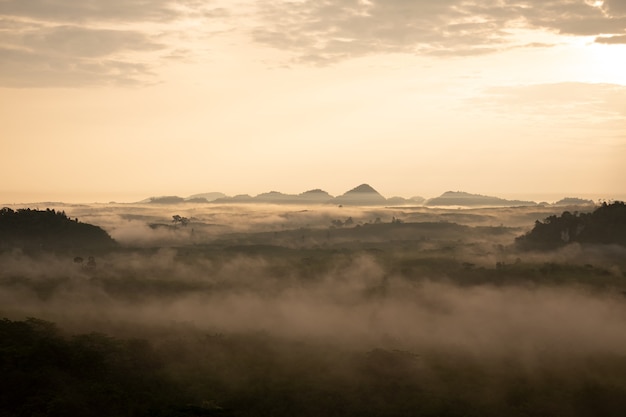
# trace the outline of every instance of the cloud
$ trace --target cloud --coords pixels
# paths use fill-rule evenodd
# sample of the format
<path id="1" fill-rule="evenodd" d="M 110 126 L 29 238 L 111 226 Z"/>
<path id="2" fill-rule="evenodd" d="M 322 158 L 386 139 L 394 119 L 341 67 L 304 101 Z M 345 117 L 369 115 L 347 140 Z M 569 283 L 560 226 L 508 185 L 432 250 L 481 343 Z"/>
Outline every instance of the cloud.
<path id="1" fill-rule="evenodd" d="M 481 98 L 476 101 L 495 110 L 510 113 L 528 113 L 542 115 L 556 113 L 554 112 L 565 114 L 569 117 L 576 117 L 581 114 L 585 114 L 585 121 L 590 116 L 606 119 L 626 119 L 626 87 L 613 84 L 600 84 L 567 82 L 565 83 L 539 84 L 520 86 L 511 86 L 493 87 L 485 90 L 486 97 Z"/>
<path id="2" fill-rule="evenodd" d="M 24 51 L 0 48 L 0 59 L 3 63 L 0 72 L 0 85 L 7 87 L 72 87 L 86 85 L 116 84 L 121 85 L 138 85 L 146 82 L 146 77 L 152 74 L 150 67 L 144 64 L 107 59 L 103 60 L 77 59 L 68 60 L 64 57 Z"/>
<path id="3" fill-rule="evenodd" d="M 259 7 L 264 24 L 253 31 L 252 35 L 257 42 L 294 52 L 299 60 L 325 63 L 369 54 L 402 52 L 415 54 L 464 55 L 487 53 L 517 45 L 511 30 L 522 28 L 546 30 L 567 35 L 621 34 L 626 26 L 626 15 L 622 1 L 605 1 L 601 8 L 582 0 L 523 1 L 503 0 L 479 1 L 444 0 L 435 2 L 422 0 L 408 2 L 404 0 L 338 0 L 318 1 L 306 0 L 299 2 L 278 0 L 264 3 Z"/>
<path id="4" fill-rule="evenodd" d="M 67 25 L 50 27 L 45 25 L 29 24 L 23 26 L 21 30 L 11 31 L 4 39 L 4 48 L 0 47 L 0 60 L 3 64 L 0 74 L 0 84 L 13 87 L 51 86 L 58 87 L 100 84 L 137 84 L 145 82 L 152 74 L 148 65 L 127 58 L 125 54 L 146 52 L 163 49 L 165 45 L 152 41 L 148 35 L 137 31 L 123 30 L 96 29 Z"/>
<path id="5" fill-rule="evenodd" d="M 71 0 L 5 0 L 0 3 L 0 14 L 11 16 L 42 20 L 49 20 L 65 22 L 81 22 L 98 20 L 121 21 L 154 20 L 159 21 L 175 19 L 181 15 L 182 9 L 173 7 L 178 3 L 184 5 L 194 2 L 184 0 L 176 2 L 169 0 L 91 0 L 78 2 Z"/>
<path id="6" fill-rule="evenodd" d="M 598 37 L 595 40 L 596 43 L 613 44 L 626 44 L 626 35 L 622 35 L 620 36 Z"/>
<path id="7" fill-rule="evenodd" d="M 626 16 L 626 3 L 622 0 L 603 0 L 603 7 L 610 13 L 614 15 Z"/>
<path id="8" fill-rule="evenodd" d="M 89 85 L 126 84 L 144 84 L 154 82 L 155 76 L 154 70 L 159 64 L 160 59 L 173 59 L 168 50 L 177 50 L 168 44 L 168 35 L 176 32 L 173 23 L 178 20 L 194 16 L 202 18 L 220 17 L 224 14 L 210 14 L 209 4 L 192 0 L 93 0 L 82 2 L 66 0 L 0 0 L 0 86 L 11 87 L 67 87 Z M 157 56 L 146 56 L 149 52 L 164 51 Z M 153 29 L 146 29 L 146 22 L 154 22 Z"/>
<path id="9" fill-rule="evenodd" d="M 59 26 L 51 28 L 44 28 L 37 31 L 24 34 L 20 40 L 23 46 L 31 50 L 42 51 L 50 51 L 56 54 L 71 57 L 96 57 L 109 55 L 120 51 L 129 50 L 136 51 L 160 49 L 164 46 L 151 41 L 145 34 L 134 31 L 91 29 L 74 26 Z"/>

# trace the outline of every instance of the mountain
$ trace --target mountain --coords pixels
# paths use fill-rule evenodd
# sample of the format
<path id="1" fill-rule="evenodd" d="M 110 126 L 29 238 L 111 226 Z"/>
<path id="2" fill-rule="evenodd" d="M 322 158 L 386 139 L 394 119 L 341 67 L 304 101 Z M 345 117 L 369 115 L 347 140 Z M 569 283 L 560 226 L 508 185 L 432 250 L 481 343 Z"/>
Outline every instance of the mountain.
<path id="1" fill-rule="evenodd" d="M 166 196 L 150 197 L 139 202 L 139 203 L 158 204 L 168 204 L 191 203 L 207 203 L 218 199 L 228 197 L 224 194 L 219 192 L 213 192 L 209 193 L 195 194 L 185 198 L 177 196 Z"/>
<path id="2" fill-rule="evenodd" d="M 348 191 L 342 195 L 334 198 L 330 202 L 334 204 L 347 205 L 383 205 L 387 204 L 387 200 L 384 197 L 368 184 L 362 184 L 357 187 Z"/>
<path id="3" fill-rule="evenodd" d="M 269 192 L 260 194 L 254 197 L 254 202 L 262 203 L 279 204 L 295 204 L 299 203 L 299 196 L 290 194 L 285 194 L 280 192 L 274 191 Z"/>
<path id="4" fill-rule="evenodd" d="M 499 207 L 522 206 L 534 206 L 537 204 L 532 201 L 512 200 L 508 200 L 496 197 L 469 193 L 457 191 L 456 192 L 448 191 L 437 197 L 427 200 L 425 204 L 427 206 L 483 206 Z"/>
<path id="5" fill-rule="evenodd" d="M 247 194 L 242 194 L 230 197 L 220 192 L 214 192 L 195 194 L 185 198 L 174 196 L 167 196 L 153 197 L 140 201 L 140 203 L 161 204 L 195 203 L 235 204 L 248 203 L 285 204 L 318 204 L 357 205 L 421 205 L 426 200 L 422 197 L 412 197 L 408 199 L 401 197 L 393 197 L 388 200 L 368 184 L 362 184 L 336 197 L 321 189 L 313 189 L 297 194 L 287 194 L 276 191 L 272 191 L 259 194 L 253 197 Z"/>
<path id="6" fill-rule="evenodd" d="M 566 197 L 554 203 L 555 206 L 581 205 L 594 205 L 595 203 L 591 200 L 570 197 Z"/>
<path id="7" fill-rule="evenodd" d="M 242 194 L 232 197 L 226 197 L 218 198 L 210 202 L 213 203 L 223 204 L 238 203 L 251 203 L 255 202 L 253 197 L 247 194 Z"/>
<path id="8" fill-rule="evenodd" d="M 325 191 L 318 189 L 313 189 L 297 195 L 295 194 L 287 194 L 276 191 L 272 191 L 260 194 L 254 197 L 246 194 L 232 197 L 224 197 L 213 200 L 212 203 L 228 204 L 229 203 L 255 203 L 278 204 L 321 204 L 326 203 L 332 199 L 333 197 Z"/>
<path id="9" fill-rule="evenodd" d="M 299 197 L 302 202 L 313 203 L 313 202 L 318 203 L 325 203 L 333 199 L 332 195 L 325 191 L 320 189 L 313 189 L 299 194 Z"/>
<path id="10" fill-rule="evenodd" d="M 223 198 L 228 196 L 227 195 L 223 193 L 219 192 L 209 192 L 205 193 L 195 194 L 190 196 L 185 199 L 187 201 L 195 201 L 198 199 L 203 199 L 209 202 L 213 201 L 219 198 Z"/>
<path id="11" fill-rule="evenodd" d="M 203 198 L 185 198 L 184 201 L 184 203 L 208 203 L 209 201 L 207 199 Z"/>
<path id="12" fill-rule="evenodd" d="M 177 196 L 162 196 L 158 197 L 151 197 L 147 199 L 140 201 L 140 203 L 159 204 L 176 204 L 186 202 L 184 201 L 186 200 L 181 197 Z"/>

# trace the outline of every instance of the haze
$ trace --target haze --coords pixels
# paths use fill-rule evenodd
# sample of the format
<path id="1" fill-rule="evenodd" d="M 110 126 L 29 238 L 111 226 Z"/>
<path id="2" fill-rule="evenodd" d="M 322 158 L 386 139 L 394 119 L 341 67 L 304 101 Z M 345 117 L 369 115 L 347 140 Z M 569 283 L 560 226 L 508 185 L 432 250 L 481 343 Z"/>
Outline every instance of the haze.
<path id="1" fill-rule="evenodd" d="M 4 0 L 0 2 L 0 116 L 2 127 L 0 162 L 0 195 L 5 203 L 48 201 L 86 202 L 137 201 L 151 195 L 187 195 L 209 191 L 256 194 L 274 189 L 291 194 L 319 187 L 336 196 L 363 182 L 370 182 L 384 195 L 435 197 L 448 189 L 542 201 L 546 195 L 623 199 L 626 168 L 626 6 L 622 0 L 468 1 L 331 0 L 327 1 L 180 1 L 104 0 L 81 3 L 68 0 Z"/>

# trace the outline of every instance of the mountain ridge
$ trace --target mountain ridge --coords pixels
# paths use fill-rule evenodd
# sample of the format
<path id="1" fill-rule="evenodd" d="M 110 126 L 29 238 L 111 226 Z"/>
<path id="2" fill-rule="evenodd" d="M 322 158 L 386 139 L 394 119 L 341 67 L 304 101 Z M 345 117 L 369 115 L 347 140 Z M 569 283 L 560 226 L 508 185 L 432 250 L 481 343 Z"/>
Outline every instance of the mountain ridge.
<path id="1" fill-rule="evenodd" d="M 438 197 L 429 199 L 423 204 L 426 206 L 492 206 L 496 207 L 521 206 L 533 206 L 538 204 L 534 201 L 516 200 L 509 200 L 497 197 L 471 193 L 460 191 L 447 191 Z"/>
<path id="2" fill-rule="evenodd" d="M 532 206 L 537 205 L 537 202 L 528 200 L 507 199 L 493 196 L 471 193 L 463 191 L 446 191 L 439 196 L 427 199 L 419 196 L 415 196 L 408 198 L 397 196 L 387 198 L 381 194 L 369 184 L 363 183 L 335 197 L 321 188 L 312 189 L 296 194 L 290 194 L 273 190 L 256 195 L 242 194 L 230 196 L 220 192 L 211 192 L 195 194 L 185 198 L 171 195 L 167 196 L 151 197 L 137 202 L 144 204 L 167 204 L 190 203 L 231 204 L 254 203 L 281 204 L 332 204 L 336 205 L 379 206 L 389 205 L 396 206 L 419 206 L 432 207 L 436 206 L 447 207 L 457 206 L 468 207 L 499 207 Z M 573 204 L 571 205 L 593 204 L 593 201 L 570 197 L 551 203 L 556 205 Z"/>

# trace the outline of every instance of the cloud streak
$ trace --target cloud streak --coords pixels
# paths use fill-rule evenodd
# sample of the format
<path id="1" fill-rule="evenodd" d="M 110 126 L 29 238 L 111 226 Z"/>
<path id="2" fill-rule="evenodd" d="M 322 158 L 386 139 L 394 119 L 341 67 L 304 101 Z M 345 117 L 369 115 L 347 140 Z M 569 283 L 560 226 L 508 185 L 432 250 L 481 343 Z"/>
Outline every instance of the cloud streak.
<path id="1" fill-rule="evenodd" d="M 175 5 L 186 6 L 195 4 L 198 2 L 184 0 L 176 2 L 169 0 L 92 0 L 81 2 L 77 2 L 70 0 L 7 0 L 0 2 L 0 14 L 11 16 L 42 20 L 68 22 L 111 21 L 137 21 L 141 20 L 160 21 L 170 21 L 180 17 L 184 9 Z"/>
<path id="2" fill-rule="evenodd" d="M 154 68 L 158 65 L 159 58 L 149 54 L 159 52 L 171 58 L 172 54 L 166 51 L 176 47 L 168 45 L 167 35 L 176 31 L 174 24 L 179 20 L 192 16 L 211 17 L 203 5 L 195 1 L 179 1 L 163 0 L 153 1 L 137 0 L 123 1 L 119 0 L 107 1 L 97 0 L 79 3 L 61 0 L 50 1 L 36 0 L 14 1 L 0 1 L 0 57 L 0 85 L 12 87 L 74 87 L 110 84 L 135 85 L 155 82 Z M 152 25 L 152 29 L 146 29 L 147 25 Z"/>
<path id="3" fill-rule="evenodd" d="M 445 55 L 466 55 L 487 53 L 521 45 L 512 32 L 518 29 L 545 30 L 567 35 L 596 36 L 603 34 L 622 34 L 626 28 L 626 10 L 619 1 L 605 1 L 600 8 L 582 0 L 526 1 L 472 1 L 450 0 L 439 1 L 365 0 L 343 0 L 290 2 L 280 0 L 265 3 L 259 8 L 265 24 L 254 31 L 253 36 L 258 42 L 294 52 L 300 61 L 324 63 L 376 53 L 403 53 Z"/>
<path id="4" fill-rule="evenodd" d="M 587 119 L 591 116 L 597 120 L 608 121 L 626 119 L 626 87 L 620 85 L 567 82 L 565 83 L 539 84 L 519 86 L 510 86 L 492 87 L 485 90 L 486 96 L 472 100 L 477 104 L 488 107 L 492 110 L 512 113 L 544 116 L 548 114 L 565 114 L 570 118 L 576 115 L 583 116 Z"/>

